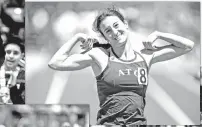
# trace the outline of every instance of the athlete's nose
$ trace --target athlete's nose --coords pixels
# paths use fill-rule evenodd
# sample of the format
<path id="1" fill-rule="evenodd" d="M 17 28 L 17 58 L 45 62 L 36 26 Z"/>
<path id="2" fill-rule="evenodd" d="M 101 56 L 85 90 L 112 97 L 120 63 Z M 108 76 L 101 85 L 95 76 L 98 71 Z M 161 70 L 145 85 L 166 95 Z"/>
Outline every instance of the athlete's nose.
<path id="1" fill-rule="evenodd" d="M 119 31 L 115 28 L 112 28 L 112 35 L 110 35 L 114 38 L 115 38 L 119 35 Z"/>
<path id="2" fill-rule="evenodd" d="M 118 34 L 118 30 L 116 28 L 112 28 L 112 31 L 113 35 L 117 36 Z"/>
<path id="3" fill-rule="evenodd" d="M 11 53 L 7 56 L 12 59 L 14 57 L 13 53 Z"/>

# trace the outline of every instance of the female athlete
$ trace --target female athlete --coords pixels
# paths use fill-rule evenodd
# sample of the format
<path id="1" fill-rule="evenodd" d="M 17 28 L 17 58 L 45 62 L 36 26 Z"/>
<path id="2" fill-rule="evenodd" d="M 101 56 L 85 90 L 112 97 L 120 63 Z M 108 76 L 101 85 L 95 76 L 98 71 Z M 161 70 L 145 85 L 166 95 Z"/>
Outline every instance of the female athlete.
<path id="1" fill-rule="evenodd" d="M 143 41 L 144 49 L 134 49 L 133 45 L 137 42 L 131 37 L 128 25 L 122 14 L 115 8 L 108 8 L 97 16 L 93 25 L 95 30 L 97 30 L 108 43 L 109 44 L 100 44 L 94 39 L 82 33 L 78 33 L 73 37 L 58 50 L 49 62 L 49 67 L 55 70 L 66 71 L 70 71 L 79 70 L 91 66 L 96 78 L 97 82 L 98 94 L 100 102 L 100 109 L 97 116 L 97 124 L 102 125 L 119 125 L 123 126 L 140 125 L 146 125 L 146 118 L 144 117 L 145 95 L 148 84 L 148 75 L 150 67 L 155 63 L 172 59 L 180 56 L 192 50 L 194 43 L 190 40 L 173 34 L 156 31 L 152 33 L 148 36 L 147 40 Z M 81 48 L 85 49 L 89 49 L 89 47 L 94 47 L 91 49 L 84 53 L 70 55 L 71 50 L 77 42 L 82 42 Z M 157 39 L 167 41 L 170 45 L 159 47 L 154 46 Z"/>

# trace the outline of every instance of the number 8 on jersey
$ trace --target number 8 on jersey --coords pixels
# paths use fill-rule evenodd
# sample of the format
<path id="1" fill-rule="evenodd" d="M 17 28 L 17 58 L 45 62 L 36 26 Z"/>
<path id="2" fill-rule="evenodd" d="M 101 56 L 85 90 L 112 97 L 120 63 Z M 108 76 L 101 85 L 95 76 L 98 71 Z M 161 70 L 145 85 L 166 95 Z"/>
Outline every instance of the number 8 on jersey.
<path id="1" fill-rule="evenodd" d="M 139 67 L 138 70 L 138 81 L 139 85 L 147 85 L 147 78 L 148 80 L 147 70 L 145 68 Z"/>

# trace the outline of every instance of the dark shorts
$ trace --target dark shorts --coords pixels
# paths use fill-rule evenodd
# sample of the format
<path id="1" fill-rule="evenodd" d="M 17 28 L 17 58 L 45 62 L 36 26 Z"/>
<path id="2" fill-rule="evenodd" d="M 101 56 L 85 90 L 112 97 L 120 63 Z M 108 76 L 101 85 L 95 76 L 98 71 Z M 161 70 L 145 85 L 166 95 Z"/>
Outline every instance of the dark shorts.
<path id="1" fill-rule="evenodd" d="M 138 125 L 146 125 L 146 119 L 144 116 L 144 109 L 145 105 L 144 98 L 136 94 L 130 94 L 124 93 L 122 94 L 110 96 L 104 104 L 102 104 L 101 108 L 98 113 L 97 118 L 97 124 L 100 125 L 110 125 L 108 126 L 115 125 L 127 126 Z"/>

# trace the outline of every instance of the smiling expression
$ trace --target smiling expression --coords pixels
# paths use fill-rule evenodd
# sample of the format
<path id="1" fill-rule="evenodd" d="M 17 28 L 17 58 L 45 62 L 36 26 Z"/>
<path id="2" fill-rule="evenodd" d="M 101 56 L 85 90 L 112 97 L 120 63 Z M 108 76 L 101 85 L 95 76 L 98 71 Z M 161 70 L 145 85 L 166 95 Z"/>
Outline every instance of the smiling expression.
<path id="1" fill-rule="evenodd" d="M 19 46 L 15 44 L 8 44 L 7 46 L 6 44 L 5 51 L 6 52 L 5 59 L 5 63 L 6 67 L 11 68 L 15 68 L 17 66 L 23 55 L 21 51 Z"/>
<path id="2" fill-rule="evenodd" d="M 115 45 L 120 44 L 118 45 L 125 43 L 127 41 L 128 33 L 128 27 L 127 23 L 122 22 L 117 16 L 109 16 L 107 17 L 102 21 L 100 25 L 100 29 L 103 34 L 108 41 L 109 41 L 111 45 Z"/>

